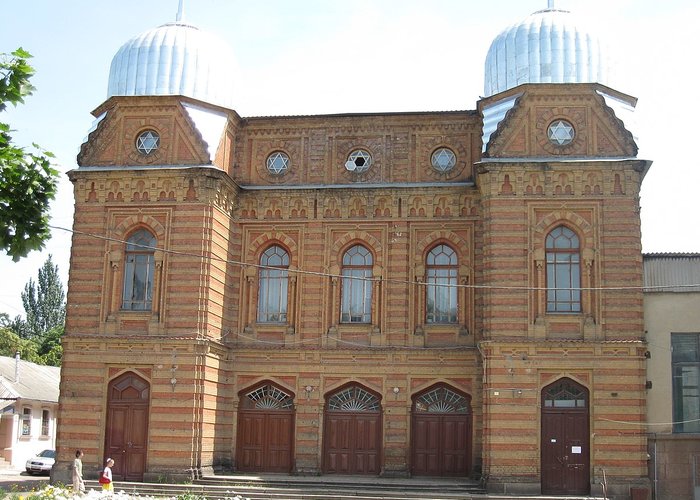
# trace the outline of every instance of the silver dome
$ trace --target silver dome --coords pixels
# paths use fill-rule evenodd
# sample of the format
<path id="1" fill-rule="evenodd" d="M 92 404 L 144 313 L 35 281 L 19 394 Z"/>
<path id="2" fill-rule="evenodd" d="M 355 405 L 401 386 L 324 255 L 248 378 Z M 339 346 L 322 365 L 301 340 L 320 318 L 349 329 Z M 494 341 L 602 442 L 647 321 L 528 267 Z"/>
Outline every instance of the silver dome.
<path id="1" fill-rule="evenodd" d="M 110 69 L 108 88 L 108 96 L 161 95 L 183 95 L 209 103 L 232 108 L 233 94 L 233 55 L 227 44 L 212 35 L 202 31 L 191 25 L 181 22 L 173 22 L 150 30 L 131 39 L 122 46 L 113 58 Z"/>
<path id="2" fill-rule="evenodd" d="M 610 86 L 610 71 L 609 50 L 601 38 L 569 12 L 552 8 L 535 12 L 519 23 L 512 25 L 495 38 L 488 51 L 485 64 L 485 98 L 525 83 L 599 83 Z"/>

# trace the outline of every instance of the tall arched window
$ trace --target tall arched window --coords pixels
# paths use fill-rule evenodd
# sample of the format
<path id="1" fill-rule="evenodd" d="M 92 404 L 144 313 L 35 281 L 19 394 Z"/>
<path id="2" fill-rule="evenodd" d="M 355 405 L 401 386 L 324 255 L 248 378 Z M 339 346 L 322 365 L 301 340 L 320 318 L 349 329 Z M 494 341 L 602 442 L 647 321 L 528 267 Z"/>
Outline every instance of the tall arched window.
<path id="1" fill-rule="evenodd" d="M 426 260 L 426 323 L 457 323 L 457 314 L 458 296 L 457 291 L 458 261 L 456 252 L 449 245 L 441 244 L 433 248 L 428 254 Z"/>
<path id="2" fill-rule="evenodd" d="M 257 322 L 287 322 L 288 279 L 289 256 L 286 251 L 279 246 L 271 246 L 260 257 L 258 311 Z"/>
<path id="3" fill-rule="evenodd" d="M 546 254 L 547 306 L 547 312 L 557 312 L 572 313 L 581 311 L 581 299 L 580 246 L 578 236 L 570 229 L 564 226 L 559 226 L 550 232 L 546 238 Z"/>
<path id="4" fill-rule="evenodd" d="M 125 259 L 122 309 L 129 310 L 150 310 L 152 306 L 153 280 L 154 276 L 156 237 L 146 229 L 140 229 L 131 234 L 127 241 Z"/>
<path id="5" fill-rule="evenodd" d="M 341 273 L 342 277 L 341 322 L 346 323 L 371 323 L 372 286 L 372 272 L 373 260 L 372 255 L 363 245 L 355 245 L 345 252 L 343 256 Z"/>

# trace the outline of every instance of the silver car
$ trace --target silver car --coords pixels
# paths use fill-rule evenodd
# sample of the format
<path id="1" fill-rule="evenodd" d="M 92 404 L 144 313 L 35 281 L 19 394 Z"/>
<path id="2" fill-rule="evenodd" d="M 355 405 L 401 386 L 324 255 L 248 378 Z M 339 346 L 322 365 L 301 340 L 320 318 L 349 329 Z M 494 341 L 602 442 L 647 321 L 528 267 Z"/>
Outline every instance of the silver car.
<path id="1" fill-rule="evenodd" d="M 43 450 L 42 452 L 27 461 L 25 466 L 27 473 L 31 474 L 36 473 L 50 473 L 52 467 L 55 461 L 55 450 Z"/>

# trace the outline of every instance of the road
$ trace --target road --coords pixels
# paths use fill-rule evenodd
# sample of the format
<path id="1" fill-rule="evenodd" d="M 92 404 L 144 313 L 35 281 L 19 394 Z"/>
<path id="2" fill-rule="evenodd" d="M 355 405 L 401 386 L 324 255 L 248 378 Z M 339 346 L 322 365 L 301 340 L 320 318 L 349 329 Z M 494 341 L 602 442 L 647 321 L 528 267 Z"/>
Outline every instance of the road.
<path id="1" fill-rule="evenodd" d="M 8 469 L 0 469 L 0 488 L 6 492 L 19 491 L 24 491 L 37 490 L 43 488 L 49 481 L 49 475 L 29 475 L 25 470 Z"/>

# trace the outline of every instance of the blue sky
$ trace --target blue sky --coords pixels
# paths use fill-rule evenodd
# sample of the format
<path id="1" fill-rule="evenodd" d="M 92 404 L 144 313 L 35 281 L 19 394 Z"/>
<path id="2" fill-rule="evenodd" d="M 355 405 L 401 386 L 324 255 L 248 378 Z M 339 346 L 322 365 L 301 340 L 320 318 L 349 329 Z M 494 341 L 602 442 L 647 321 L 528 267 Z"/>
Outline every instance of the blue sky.
<path id="1" fill-rule="evenodd" d="M 484 59 L 492 39 L 508 26 L 547 6 L 547 0 L 430 0 L 186 0 L 185 20 L 226 40 L 236 54 L 237 88 L 236 110 L 243 116 L 364 112 L 474 109 L 483 89 Z M 689 0 L 557 0 L 557 5 L 593 22 L 611 42 L 618 60 L 616 89 L 639 98 L 636 115 L 641 157 L 655 161 L 642 187 L 642 240 L 644 252 L 700 252 L 700 233 L 697 222 L 700 176 L 700 156 L 694 152 L 694 117 L 700 116 L 700 99 L 696 96 L 700 3 Z M 75 158 L 93 120 L 90 112 L 105 100 L 110 61 L 121 45 L 135 35 L 176 18 L 178 0 L 28 0 L 4 10 L 0 28 L 0 52 L 10 52 L 20 45 L 34 55 L 36 93 L 24 105 L 3 114 L 2 119 L 11 123 L 16 143 L 29 147 L 33 141 L 56 154 L 58 169 L 63 173 L 77 167 Z M 26 282 L 36 276 L 48 253 L 52 253 L 66 285 L 70 251 L 70 233 L 56 230 L 44 250 L 15 263 L 5 256 L 0 256 L 0 310 L 13 316 L 24 313 L 19 295 Z M 63 174 L 59 194 L 52 207 L 52 225 L 68 228 L 72 227 L 72 186 Z"/>

